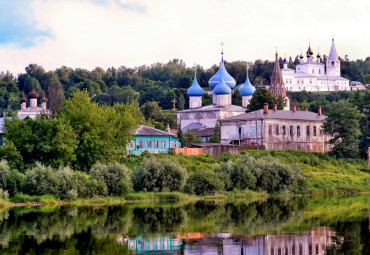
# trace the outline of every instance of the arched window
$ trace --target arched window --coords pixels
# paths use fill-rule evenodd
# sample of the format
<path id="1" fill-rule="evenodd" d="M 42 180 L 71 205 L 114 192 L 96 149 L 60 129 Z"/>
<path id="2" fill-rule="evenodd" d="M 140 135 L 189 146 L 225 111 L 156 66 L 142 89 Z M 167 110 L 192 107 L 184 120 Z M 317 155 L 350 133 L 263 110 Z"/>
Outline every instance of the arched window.
<path id="1" fill-rule="evenodd" d="M 331 61 L 331 65 L 334 66 L 334 61 Z"/>

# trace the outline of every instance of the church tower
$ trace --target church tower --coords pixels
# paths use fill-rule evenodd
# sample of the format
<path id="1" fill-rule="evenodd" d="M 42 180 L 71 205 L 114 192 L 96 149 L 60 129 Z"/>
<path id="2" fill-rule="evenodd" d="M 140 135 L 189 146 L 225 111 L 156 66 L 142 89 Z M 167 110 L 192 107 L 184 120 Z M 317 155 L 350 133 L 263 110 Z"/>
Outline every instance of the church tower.
<path id="1" fill-rule="evenodd" d="M 341 75 L 340 68 L 340 62 L 335 46 L 334 41 L 334 37 L 332 40 L 332 44 L 331 49 L 329 55 L 327 59 L 326 66 L 326 72 L 328 76 L 339 76 Z"/>
<path id="2" fill-rule="evenodd" d="M 270 80 L 270 84 L 269 91 L 274 95 L 277 97 L 281 96 L 284 100 L 285 103 L 284 110 L 290 110 L 290 101 L 288 97 L 287 96 L 285 87 L 282 76 L 279 62 L 278 57 L 278 53 L 276 52 L 275 64 L 274 67 L 272 75 Z"/>
<path id="3" fill-rule="evenodd" d="M 202 107 L 202 97 L 204 93 L 203 89 L 200 86 L 197 80 L 196 73 L 195 71 L 194 80 L 192 85 L 187 91 L 188 96 L 189 94 L 189 107 L 190 109 L 194 109 Z"/>

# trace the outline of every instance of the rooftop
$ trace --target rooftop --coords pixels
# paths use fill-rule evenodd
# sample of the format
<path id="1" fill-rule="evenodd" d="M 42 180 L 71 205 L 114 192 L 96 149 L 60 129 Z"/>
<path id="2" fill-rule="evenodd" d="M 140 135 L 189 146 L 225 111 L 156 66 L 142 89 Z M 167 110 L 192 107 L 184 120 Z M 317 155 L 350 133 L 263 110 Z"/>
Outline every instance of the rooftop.
<path id="1" fill-rule="evenodd" d="M 157 129 L 148 126 L 142 125 L 140 125 L 138 129 L 135 130 L 134 135 L 152 136 L 174 136 L 173 134 Z"/>
<path id="2" fill-rule="evenodd" d="M 192 129 L 191 131 L 196 135 L 202 137 L 207 137 L 211 136 L 215 134 L 215 128 L 210 127 L 206 127 L 204 128 Z"/>
<path id="3" fill-rule="evenodd" d="M 298 120 L 321 121 L 322 121 L 326 119 L 327 116 L 323 115 L 318 115 L 318 113 L 302 111 L 295 111 L 297 112 L 283 110 L 279 110 L 275 111 L 270 109 L 269 110 L 268 114 L 265 114 L 263 109 L 262 109 L 260 110 L 259 110 L 231 117 L 225 119 L 219 120 L 221 122 L 225 122 L 241 120 L 260 119 L 275 119 Z"/>

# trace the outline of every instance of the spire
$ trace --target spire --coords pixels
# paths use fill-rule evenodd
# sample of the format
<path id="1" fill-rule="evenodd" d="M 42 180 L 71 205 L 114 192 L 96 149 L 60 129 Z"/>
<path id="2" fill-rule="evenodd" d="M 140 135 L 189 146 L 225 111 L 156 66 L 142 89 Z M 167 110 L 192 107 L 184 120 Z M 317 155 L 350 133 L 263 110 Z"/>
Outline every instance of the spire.
<path id="1" fill-rule="evenodd" d="M 334 40 L 334 36 L 332 39 L 332 44 L 330 52 L 328 57 L 328 61 L 337 61 L 338 59 L 338 55 L 335 47 Z"/>
<path id="2" fill-rule="evenodd" d="M 278 58 L 278 54 L 276 51 L 275 58 L 275 63 L 270 81 L 270 92 L 272 92 L 275 96 L 279 96 L 286 97 L 286 93 L 284 84 L 282 76 Z"/>

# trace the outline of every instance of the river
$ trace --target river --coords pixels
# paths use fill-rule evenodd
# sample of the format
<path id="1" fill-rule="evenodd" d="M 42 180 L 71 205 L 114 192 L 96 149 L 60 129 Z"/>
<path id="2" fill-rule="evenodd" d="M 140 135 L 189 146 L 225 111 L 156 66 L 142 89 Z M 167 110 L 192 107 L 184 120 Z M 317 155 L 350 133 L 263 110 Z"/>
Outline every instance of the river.
<path id="1" fill-rule="evenodd" d="M 118 206 L 74 206 L 70 205 L 56 206 L 39 206 L 0 208 L 0 254 L 208 254 L 244 254 L 286 255 L 327 254 L 370 254 L 370 195 L 350 196 L 276 198 L 174 202 L 172 203 L 131 203 Z"/>

